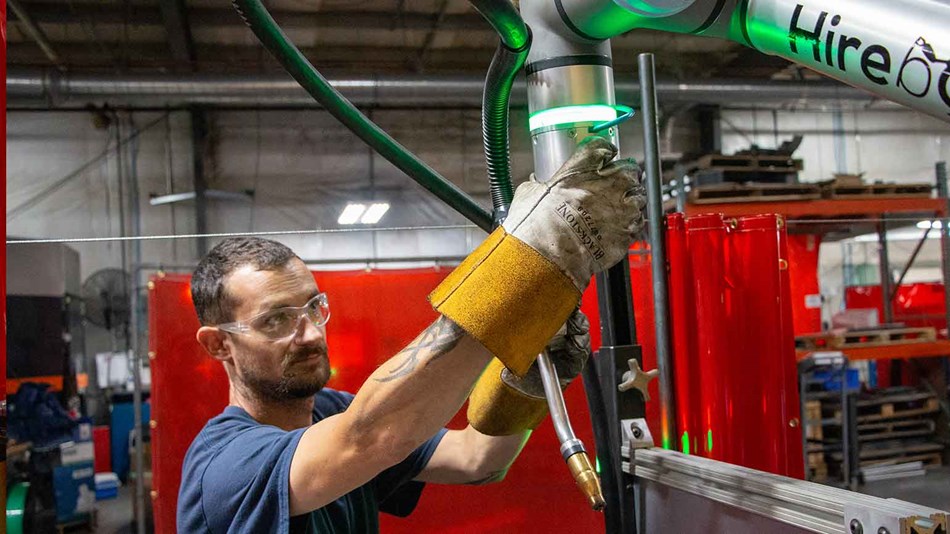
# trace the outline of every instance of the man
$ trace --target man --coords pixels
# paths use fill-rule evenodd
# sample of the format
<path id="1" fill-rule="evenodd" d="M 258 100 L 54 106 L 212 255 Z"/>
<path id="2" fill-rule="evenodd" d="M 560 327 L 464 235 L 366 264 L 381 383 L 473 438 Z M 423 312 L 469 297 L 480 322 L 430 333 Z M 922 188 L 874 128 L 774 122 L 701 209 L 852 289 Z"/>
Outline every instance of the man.
<path id="1" fill-rule="evenodd" d="M 328 303 L 302 261 L 283 245 L 259 239 L 228 239 L 213 249 L 197 268 L 192 281 L 193 301 L 202 324 L 196 338 L 209 354 L 223 363 L 230 381 L 229 406 L 197 435 L 185 459 L 178 515 L 178 532 L 376 532 L 379 510 L 406 516 L 414 507 L 424 483 L 475 484 L 500 480 L 545 412 L 543 396 L 532 361 L 569 317 L 570 321 L 551 349 L 564 385 L 580 371 L 587 356 L 586 328 L 580 316 L 570 316 L 593 273 L 610 267 L 626 254 L 632 235 L 642 227 L 643 197 L 637 167 L 630 161 L 611 162 L 617 150 L 601 138 L 591 138 L 546 185 L 531 180 L 519 188 L 506 221 L 429 296 L 440 317 L 401 352 L 378 367 L 355 396 L 322 388 L 330 377 L 324 327 L 329 317 Z M 467 429 L 453 432 L 443 428 L 473 390 Z"/>

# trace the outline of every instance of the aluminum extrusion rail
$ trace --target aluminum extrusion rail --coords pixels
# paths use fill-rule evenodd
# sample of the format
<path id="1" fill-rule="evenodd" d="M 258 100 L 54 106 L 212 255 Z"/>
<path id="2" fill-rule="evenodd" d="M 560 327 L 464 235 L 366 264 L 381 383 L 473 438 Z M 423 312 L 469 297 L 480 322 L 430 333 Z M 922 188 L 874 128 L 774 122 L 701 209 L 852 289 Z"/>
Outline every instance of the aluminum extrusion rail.
<path id="1" fill-rule="evenodd" d="M 945 526 L 950 512 L 935 509 L 899 500 L 874 497 L 820 484 L 798 480 L 704 458 L 657 448 L 637 449 L 634 454 L 635 473 L 637 477 L 768 518 L 811 532 L 837 534 L 856 531 L 852 526 L 856 522 L 865 533 L 887 532 L 898 534 L 905 525 L 921 528 L 910 532 L 928 532 L 926 524 Z M 623 449 L 625 471 L 631 473 L 630 450 L 626 445 Z M 644 514 L 663 514 L 665 510 L 647 509 Z"/>

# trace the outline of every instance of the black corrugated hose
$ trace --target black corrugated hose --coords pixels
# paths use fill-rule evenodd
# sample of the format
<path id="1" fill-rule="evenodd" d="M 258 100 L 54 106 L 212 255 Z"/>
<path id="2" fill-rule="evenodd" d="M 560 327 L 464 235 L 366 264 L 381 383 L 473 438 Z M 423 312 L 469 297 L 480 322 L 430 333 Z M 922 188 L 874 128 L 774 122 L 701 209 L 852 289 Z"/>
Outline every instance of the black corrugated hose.
<path id="1" fill-rule="evenodd" d="M 531 33 L 509 0 L 471 0 L 472 5 L 480 12 L 497 31 L 501 40 L 495 53 L 485 81 L 482 106 L 482 122 L 483 140 L 493 208 L 493 219 L 497 225 L 504 219 L 513 196 L 511 179 L 509 139 L 509 100 L 514 79 L 525 63 L 531 43 Z"/>
<path id="2" fill-rule="evenodd" d="M 493 210 L 493 219 L 499 224 L 505 217 L 513 196 L 511 177 L 509 140 L 509 100 L 514 79 L 525 63 L 530 43 L 530 36 L 524 47 L 518 51 L 511 50 L 502 43 L 498 45 L 486 78 L 482 106 L 482 131 Z"/>

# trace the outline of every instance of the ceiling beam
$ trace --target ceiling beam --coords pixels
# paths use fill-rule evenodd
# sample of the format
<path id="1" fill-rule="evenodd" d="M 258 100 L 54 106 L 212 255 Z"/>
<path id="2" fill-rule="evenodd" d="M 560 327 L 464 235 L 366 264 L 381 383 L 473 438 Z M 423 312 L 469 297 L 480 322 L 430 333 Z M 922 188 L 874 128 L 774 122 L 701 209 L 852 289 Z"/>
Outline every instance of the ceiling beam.
<path id="1" fill-rule="evenodd" d="M 168 45 L 173 59 L 182 65 L 182 70 L 194 70 L 195 59 L 194 45 L 188 19 L 188 12 L 183 0 L 160 0 L 160 9 L 168 40 Z"/>
<path id="2" fill-rule="evenodd" d="M 417 47 L 329 46 L 302 47 L 301 51 L 320 69 L 339 69 L 380 67 L 390 71 L 407 71 L 419 52 Z M 257 71 L 262 67 L 275 71 L 282 70 L 270 54 L 261 54 L 261 45 L 242 46 L 238 45 L 210 45 L 196 44 L 195 49 L 198 64 L 202 70 L 237 72 Z M 485 70 L 490 63 L 493 52 L 490 48 L 455 48 L 451 49 L 433 49 L 428 56 L 427 69 L 434 65 L 456 71 Z M 129 47 L 128 54 L 136 59 L 135 67 L 142 71 L 172 68 L 174 61 L 169 57 L 166 44 L 160 43 L 139 43 Z M 64 59 L 71 68 L 105 68 L 111 66 L 112 60 L 84 47 L 75 47 L 66 51 Z M 31 43 L 8 43 L 7 60 L 9 65 L 26 66 L 47 64 L 39 50 Z"/>
<path id="3" fill-rule="evenodd" d="M 38 25 L 24 7 L 20 5 L 18 0 L 7 0 L 7 4 L 17 20 L 18 24 L 21 28 L 36 44 L 50 62 L 60 70 L 64 69 L 62 61 L 42 29 Z"/>
<path id="4" fill-rule="evenodd" d="M 388 30 L 408 29 L 413 30 L 429 30 L 433 24 L 434 13 L 404 11 L 400 13 L 378 12 L 362 12 L 339 10 L 312 12 L 273 9 L 270 13 L 284 29 L 307 29 L 362 28 Z M 89 3 L 75 4 L 75 13 L 63 9 L 61 2 L 30 2 L 31 14 L 36 22 L 42 24 L 64 24 L 77 23 L 77 15 L 93 19 L 99 24 L 122 24 L 158 26 L 164 25 L 163 13 L 164 5 L 169 0 L 162 0 L 162 7 L 139 5 L 127 16 L 124 10 L 111 3 L 107 4 Z M 192 28 L 214 28 L 231 27 L 244 24 L 237 13 L 232 9 L 197 7 L 188 9 L 188 18 Z M 444 14 L 438 27 L 445 30 L 494 31 L 476 12 L 458 14 Z"/>
<path id="5" fill-rule="evenodd" d="M 409 72 L 419 48 L 411 47 L 336 46 L 301 47 L 302 52 L 320 69 L 331 71 L 352 70 L 367 71 L 378 68 L 387 72 Z M 234 73 L 265 70 L 274 72 L 282 70 L 277 62 L 268 54 L 262 54 L 260 45 L 205 45 L 195 44 L 197 63 L 202 71 Z M 443 72 L 486 72 L 495 50 L 490 47 L 453 47 L 449 48 L 431 48 L 426 57 L 425 70 Z M 709 55 L 701 52 L 668 52 L 656 51 L 655 55 L 658 73 L 675 76 L 681 72 L 708 72 L 720 66 L 711 62 Z M 132 44 L 128 50 L 129 57 L 136 58 L 135 64 L 129 66 L 140 72 L 173 68 L 175 64 L 168 54 L 167 44 L 159 43 Z M 113 60 L 87 47 L 63 48 L 64 60 L 70 68 L 112 68 Z M 8 43 L 7 60 L 10 66 L 32 66 L 45 64 L 44 57 L 32 43 Z M 614 58 L 614 70 L 619 75 L 635 72 L 637 58 L 635 54 L 617 54 Z"/>

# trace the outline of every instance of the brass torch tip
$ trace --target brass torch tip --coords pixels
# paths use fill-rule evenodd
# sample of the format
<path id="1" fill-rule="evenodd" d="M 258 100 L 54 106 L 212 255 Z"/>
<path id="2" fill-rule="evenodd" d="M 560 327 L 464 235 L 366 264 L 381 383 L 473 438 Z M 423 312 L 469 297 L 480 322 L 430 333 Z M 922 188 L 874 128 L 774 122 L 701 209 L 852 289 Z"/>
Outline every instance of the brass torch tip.
<path id="1" fill-rule="evenodd" d="M 573 477 L 578 487 L 586 497 L 592 509 L 596 511 L 602 511 L 605 507 L 605 502 L 600 485 L 599 479 L 588 457 L 585 452 L 579 452 L 574 454 L 567 459 L 567 463 Z"/>

